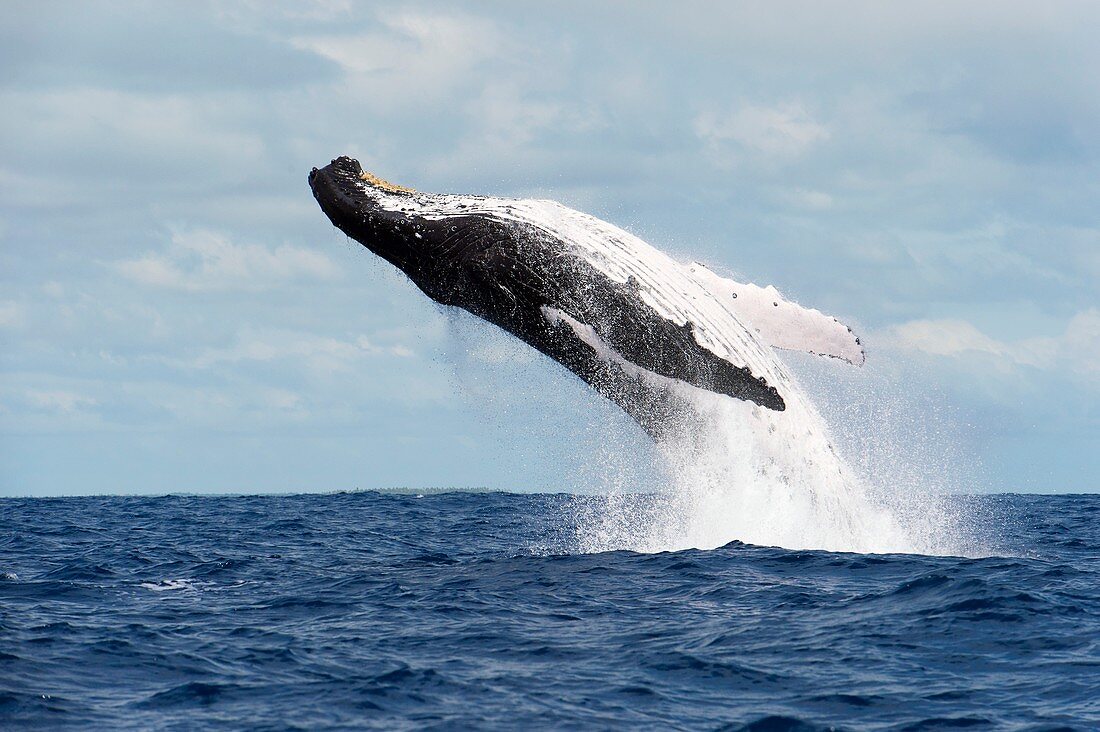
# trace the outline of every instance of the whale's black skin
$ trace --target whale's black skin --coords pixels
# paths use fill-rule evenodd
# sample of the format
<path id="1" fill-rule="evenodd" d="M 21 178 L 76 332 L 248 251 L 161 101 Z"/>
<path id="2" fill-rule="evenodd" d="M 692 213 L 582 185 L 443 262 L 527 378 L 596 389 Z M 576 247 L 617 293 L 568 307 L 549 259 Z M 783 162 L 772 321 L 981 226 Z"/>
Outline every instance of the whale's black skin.
<path id="1" fill-rule="evenodd" d="M 562 256 L 563 244 L 542 230 L 520 223 L 500 221 L 481 214 L 431 219 L 381 207 L 373 185 L 364 185 L 360 163 L 343 156 L 309 174 L 309 183 L 321 208 L 336 227 L 400 269 L 430 298 L 445 305 L 460 307 L 496 325 L 554 359 L 617 404 L 657 438 L 687 413 L 683 399 L 626 364 L 598 352 L 566 323 L 548 320 L 542 308 L 555 308 L 586 324 L 596 326 L 604 340 L 625 360 L 655 374 L 779 410 L 786 408 L 780 393 L 744 368 L 737 367 L 699 346 L 690 327 L 673 324 L 640 303 L 634 282 L 618 283 L 576 257 Z M 388 195 L 414 195 L 389 188 Z"/>

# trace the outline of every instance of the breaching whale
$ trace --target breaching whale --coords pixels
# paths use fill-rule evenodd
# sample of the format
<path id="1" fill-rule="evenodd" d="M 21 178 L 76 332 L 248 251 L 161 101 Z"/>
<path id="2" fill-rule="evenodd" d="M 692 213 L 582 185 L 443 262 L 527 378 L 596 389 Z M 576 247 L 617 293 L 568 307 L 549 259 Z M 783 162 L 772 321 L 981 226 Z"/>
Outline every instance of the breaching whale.
<path id="1" fill-rule="evenodd" d="M 558 362 L 622 408 L 656 438 L 684 411 L 668 380 L 747 401 L 778 412 L 785 409 L 786 370 L 769 348 L 797 349 L 862 365 L 865 356 L 858 338 L 836 319 L 783 299 L 774 287 L 760 287 L 723 278 L 699 263 L 682 264 L 618 227 L 552 201 L 425 193 L 390 183 L 363 170 L 357 160 L 343 156 L 309 173 L 309 184 L 322 210 L 337 228 L 404 272 L 427 296 L 442 304 L 462 308 L 507 331 Z"/>

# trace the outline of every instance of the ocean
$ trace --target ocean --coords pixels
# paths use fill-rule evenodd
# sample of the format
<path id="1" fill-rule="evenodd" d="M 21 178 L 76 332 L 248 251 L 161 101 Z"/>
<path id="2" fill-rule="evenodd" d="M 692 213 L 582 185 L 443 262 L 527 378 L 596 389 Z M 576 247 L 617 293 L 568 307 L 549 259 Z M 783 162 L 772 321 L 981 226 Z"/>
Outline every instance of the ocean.
<path id="1" fill-rule="evenodd" d="M 592 550 L 584 528 L 611 499 L 568 495 L 452 492 L 425 495 L 357 492 L 320 495 L 0 498 L 0 729 L 685 729 L 772 730 L 1099 729 L 1100 712 L 1100 496 L 1006 495 L 952 498 L 960 512 L 977 517 L 984 550 L 970 557 L 792 550 L 733 542 L 715 548 L 649 552 Z"/>

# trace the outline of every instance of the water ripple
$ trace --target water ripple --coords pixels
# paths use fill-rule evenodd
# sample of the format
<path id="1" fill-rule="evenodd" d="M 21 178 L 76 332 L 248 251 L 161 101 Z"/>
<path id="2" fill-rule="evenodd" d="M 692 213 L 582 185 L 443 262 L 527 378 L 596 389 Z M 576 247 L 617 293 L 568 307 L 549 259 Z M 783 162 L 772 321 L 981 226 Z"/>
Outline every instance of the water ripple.
<path id="1" fill-rule="evenodd" d="M 105 498 L 0 501 L 0 728 L 460 729 L 638 729 L 811 730 L 1098 729 L 1100 716 L 1100 497 L 1000 496 L 983 499 L 995 505 L 1014 541 L 987 559 L 792 551 L 733 542 L 712 551 L 577 553 L 572 499 L 567 496 L 452 493 L 420 497 L 354 493 L 322 496 Z"/>

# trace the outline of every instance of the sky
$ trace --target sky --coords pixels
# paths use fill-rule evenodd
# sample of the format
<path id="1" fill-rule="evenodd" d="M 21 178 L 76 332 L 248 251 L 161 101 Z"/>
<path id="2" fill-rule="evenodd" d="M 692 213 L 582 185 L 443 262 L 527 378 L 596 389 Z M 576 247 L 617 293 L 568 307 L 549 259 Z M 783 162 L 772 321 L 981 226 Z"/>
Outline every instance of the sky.
<path id="1" fill-rule="evenodd" d="M 761 2 L 353 3 L 319 2 L 0 4 L 0 496 L 111 493 L 318 491 L 392 487 L 486 487 L 519 490 L 603 490 L 646 481 L 657 457 L 641 431 L 562 368 L 464 315 L 443 309 L 330 225 L 309 195 L 307 172 L 345 153 L 386 179 L 423 190 L 553 198 L 619 225 L 682 260 L 694 259 L 845 319 L 866 342 L 869 363 L 860 370 L 790 356 L 791 364 L 828 412 L 844 449 L 876 455 L 903 454 L 917 473 L 937 463 L 960 491 L 1100 491 L 1100 43 L 1100 5 L 1089 2 Z"/>

